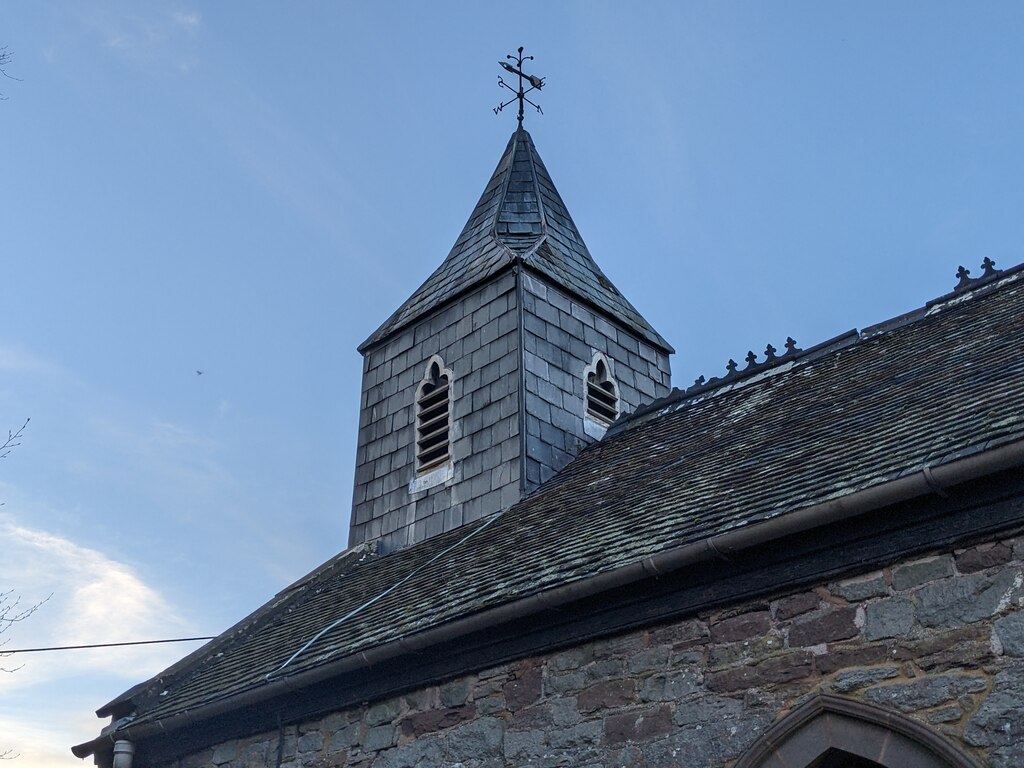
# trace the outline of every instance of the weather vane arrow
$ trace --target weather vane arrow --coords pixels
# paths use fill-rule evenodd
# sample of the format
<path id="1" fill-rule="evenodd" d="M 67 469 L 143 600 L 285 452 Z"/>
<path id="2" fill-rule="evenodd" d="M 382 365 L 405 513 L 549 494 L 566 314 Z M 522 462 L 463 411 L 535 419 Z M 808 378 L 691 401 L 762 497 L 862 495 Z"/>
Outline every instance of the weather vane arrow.
<path id="1" fill-rule="evenodd" d="M 530 92 L 542 89 L 545 82 L 544 78 L 523 72 L 523 61 L 533 60 L 533 56 L 523 56 L 523 47 L 518 47 L 518 55 L 514 56 L 510 54 L 505 58 L 509 61 L 498 61 L 499 65 L 508 72 L 518 77 L 518 89 L 514 88 L 499 76 L 498 81 L 499 86 L 506 88 L 516 95 L 492 110 L 497 114 L 514 102 L 518 102 L 518 121 L 520 128 L 522 127 L 524 111 L 524 103 L 528 103 L 536 109 L 538 113 L 543 114 L 541 107 L 525 96 Z M 531 85 L 524 89 L 524 79 Z M 508 62 L 515 62 L 515 66 Z"/>

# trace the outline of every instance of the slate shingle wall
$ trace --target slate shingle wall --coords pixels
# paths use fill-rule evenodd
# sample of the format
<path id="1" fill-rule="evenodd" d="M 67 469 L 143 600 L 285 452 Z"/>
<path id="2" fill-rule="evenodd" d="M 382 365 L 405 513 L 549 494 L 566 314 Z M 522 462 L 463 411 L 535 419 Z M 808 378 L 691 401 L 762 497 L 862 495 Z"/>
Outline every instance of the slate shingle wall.
<path id="1" fill-rule="evenodd" d="M 526 483 L 531 490 L 565 466 L 591 438 L 584 430 L 584 372 L 597 350 L 607 357 L 618 385 L 622 411 L 627 412 L 670 392 L 669 356 L 624 329 L 614 325 L 533 274 L 509 272 L 365 354 L 353 513 L 349 545 L 378 539 L 384 552 L 403 547 L 512 505 L 520 496 L 521 449 L 519 411 L 520 361 L 517 296 L 522 295 L 527 450 Z M 408 486 L 415 476 L 415 394 L 431 356 L 439 354 L 452 373 L 452 480 L 412 494 Z"/>
<path id="2" fill-rule="evenodd" d="M 402 547 L 509 506 L 519 498 L 519 359 L 515 276 L 510 272 L 365 353 L 352 523 L 349 545 L 379 539 L 383 551 Z M 415 475 L 415 394 L 432 355 L 439 354 L 452 372 L 451 393 L 452 480 L 413 494 L 408 488 Z"/>
<path id="3" fill-rule="evenodd" d="M 670 392 L 670 368 L 668 356 L 633 334 L 597 315 L 589 308 L 535 275 L 523 273 L 525 395 L 527 448 L 526 470 L 527 486 L 531 489 L 544 482 L 565 466 L 582 446 L 595 440 L 584 431 L 584 369 L 592 363 L 595 351 L 603 353 L 608 360 L 618 387 L 621 412 L 631 412 L 641 404 L 666 395 Z"/>

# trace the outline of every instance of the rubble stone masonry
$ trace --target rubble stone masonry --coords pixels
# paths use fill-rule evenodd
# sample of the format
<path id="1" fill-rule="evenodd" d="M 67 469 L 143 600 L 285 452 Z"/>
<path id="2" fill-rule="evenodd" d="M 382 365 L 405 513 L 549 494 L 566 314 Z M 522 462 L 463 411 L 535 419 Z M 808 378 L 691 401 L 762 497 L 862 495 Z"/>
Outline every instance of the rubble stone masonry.
<path id="1" fill-rule="evenodd" d="M 940 552 L 857 577 L 685 619 L 484 670 L 442 684 L 204 750 L 164 768 L 322 768 L 346 766 L 365 768 L 541 766 L 686 766 L 692 768 L 731 766 L 766 729 L 816 692 L 845 696 L 911 716 L 993 768 L 1021 768 L 1024 756 L 1024 535 L 959 550 Z"/>

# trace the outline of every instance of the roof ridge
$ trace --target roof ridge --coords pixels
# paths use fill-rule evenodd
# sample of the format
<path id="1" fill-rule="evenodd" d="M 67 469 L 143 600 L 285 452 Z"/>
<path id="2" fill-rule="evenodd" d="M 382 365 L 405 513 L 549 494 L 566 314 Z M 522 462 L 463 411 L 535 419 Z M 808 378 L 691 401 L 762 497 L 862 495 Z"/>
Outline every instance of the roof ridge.
<path id="1" fill-rule="evenodd" d="M 705 380 L 701 375 L 691 386 L 684 389 L 674 388 L 669 394 L 641 407 L 617 420 L 607 432 L 606 436 L 619 433 L 647 420 L 649 416 L 671 406 L 734 390 L 739 385 L 743 386 L 792 369 L 795 365 L 807 363 L 854 344 L 860 339 L 860 333 L 854 328 L 803 351 L 788 343 L 793 341 L 790 336 L 787 340 L 787 353 L 777 357 L 770 355 L 764 362 L 758 363 L 752 350 L 746 357 L 747 367 L 740 370 L 734 360 L 730 358 L 726 376 Z M 769 343 L 768 348 L 774 351 L 774 347 Z"/>
<path id="2" fill-rule="evenodd" d="M 529 138 L 528 132 L 520 125 L 513 134 L 497 167 L 500 168 L 505 156 L 510 156 L 512 164 L 503 179 L 501 192 L 497 197 L 499 203 L 496 207 L 494 216 L 491 221 L 490 234 L 494 241 L 515 261 L 521 261 L 521 256 L 504 242 L 497 231 L 500 213 L 506 202 L 509 188 L 512 178 L 512 167 L 520 139 L 518 134 L 523 133 Z M 545 237 L 542 229 L 542 234 L 528 250 L 534 250 Z"/>
<path id="3" fill-rule="evenodd" d="M 541 239 L 546 238 L 548 234 L 548 226 L 546 208 L 542 202 L 543 198 L 538 179 L 536 156 L 536 148 L 529 133 L 523 130 L 526 135 L 527 140 L 533 151 L 528 153 L 528 157 L 531 169 L 531 179 L 538 201 L 538 207 L 541 220 Z"/>
<path id="4" fill-rule="evenodd" d="M 727 375 L 706 380 L 700 375 L 691 386 L 681 389 L 674 387 L 669 394 L 620 417 L 606 433 L 606 437 L 619 433 L 648 420 L 652 415 L 674 405 L 682 405 L 689 401 L 730 391 L 737 385 L 743 385 L 788 371 L 797 364 L 807 363 L 838 350 L 916 322 L 935 313 L 943 307 L 982 297 L 1020 279 L 1024 272 L 1024 263 L 1002 270 L 994 270 L 994 261 L 986 257 L 982 267 L 985 273 L 979 278 L 970 278 L 968 270 L 960 266 L 956 276 L 961 279 L 953 291 L 927 302 L 924 306 L 866 327 L 862 331 L 854 328 L 805 350 L 796 349 L 793 337 L 787 337 L 786 354 L 775 356 L 775 348 L 769 343 L 766 349 L 766 360 L 758 363 L 752 350 L 746 356 L 747 367 L 741 370 L 732 358 L 727 362 Z"/>
<path id="5" fill-rule="evenodd" d="M 995 261 L 986 256 L 981 266 L 985 273 L 977 278 L 969 277 L 970 271 L 959 265 L 956 275 L 959 279 L 958 284 L 949 292 L 926 303 L 925 308 L 930 309 L 934 306 L 960 299 L 966 295 L 973 296 L 976 291 L 985 288 L 993 289 L 1004 285 L 1004 278 L 1016 278 L 1024 269 L 1024 262 L 1003 270 L 994 269 Z"/>

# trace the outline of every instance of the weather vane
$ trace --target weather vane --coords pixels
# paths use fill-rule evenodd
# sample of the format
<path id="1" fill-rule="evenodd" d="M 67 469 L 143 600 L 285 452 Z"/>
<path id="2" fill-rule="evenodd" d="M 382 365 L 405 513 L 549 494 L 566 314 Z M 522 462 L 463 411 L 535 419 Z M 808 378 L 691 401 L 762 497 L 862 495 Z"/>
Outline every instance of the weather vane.
<path id="1" fill-rule="evenodd" d="M 541 107 L 525 96 L 534 90 L 541 90 L 544 84 L 544 78 L 522 72 L 523 62 L 527 60 L 533 60 L 533 56 L 523 56 L 523 47 L 518 47 L 518 56 L 508 55 L 507 59 L 513 61 L 515 65 L 511 64 L 506 61 L 499 61 L 499 65 L 510 73 L 518 76 L 518 89 L 512 87 L 499 75 L 498 85 L 516 93 L 514 97 L 496 107 L 493 111 L 497 115 L 505 107 L 518 100 L 518 119 L 519 127 L 522 127 L 524 111 L 524 102 L 528 103 L 536 109 L 538 113 L 543 114 Z M 524 90 L 524 79 L 530 83 L 530 87 Z"/>

